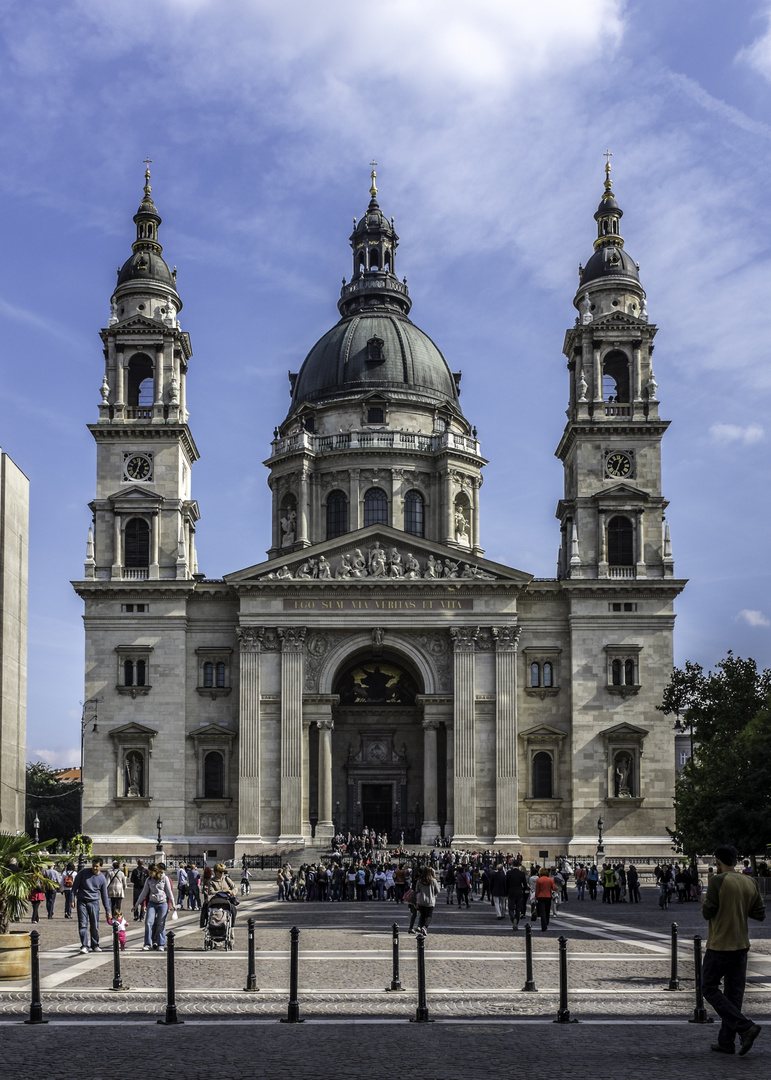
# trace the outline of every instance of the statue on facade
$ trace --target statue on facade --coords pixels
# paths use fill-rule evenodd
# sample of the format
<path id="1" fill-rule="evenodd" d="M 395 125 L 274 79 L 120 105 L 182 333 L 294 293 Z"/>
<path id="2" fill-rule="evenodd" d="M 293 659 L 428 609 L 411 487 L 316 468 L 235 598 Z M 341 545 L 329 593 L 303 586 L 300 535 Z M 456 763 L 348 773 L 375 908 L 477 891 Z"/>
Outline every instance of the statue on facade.
<path id="1" fill-rule="evenodd" d="M 421 576 L 420 565 L 417 559 L 412 553 L 408 553 L 405 562 L 405 570 L 404 577 L 408 580 L 415 580 Z"/>
<path id="2" fill-rule="evenodd" d="M 349 579 L 353 574 L 350 560 L 350 556 L 346 554 L 341 554 L 341 563 L 335 574 L 336 580 L 344 580 Z"/>
<path id="3" fill-rule="evenodd" d="M 455 536 L 458 543 L 470 546 L 469 529 L 469 525 L 465 515 L 464 507 L 461 503 L 457 503 L 455 511 Z"/>
<path id="4" fill-rule="evenodd" d="M 360 549 L 357 548 L 355 551 L 350 563 L 351 571 L 352 576 L 356 578 L 366 577 L 368 575 L 367 562 Z"/>
<path id="5" fill-rule="evenodd" d="M 616 757 L 616 767 L 615 771 L 617 783 L 617 797 L 631 797 L 631 791 L 629 786 L 629 782 L 631 762 L 628 755 L 624 754 Z"/>
<path id="6" fill-rule="evenodd" d="M 369 575 L 372 577 L 383 577 L 386 573 L 386 555 L 384 549 L 377 542 L 374 547 L 369 550 Z"/>
<path id="7" fill-rule="evenodd" d="M 296 527 L 296 509 L 289 507 L 280 521 L 282 532 L 281 548 L 285 548 L 293 545 L 295 541 Z"/>
<path id="8" fill-rule="evenodd" d="M 317 575 L 319 579 L 327 580 L 331 578 L 331 568 L 328 561 L 324 555 L 319 555 L 318 560 Z"/>
<path id="9" fill-rule="evenodd" d="M 433 579 L 440 575 L 437 574 L 437 563 L 433 556 L 434 555 L 429 555 L 427 561 L 424 573 L 424 577 L 428 579 Z"/>
<path id="10" fill-rule="evenodd" d="M 126 797 L 142 797 L 142 781 L 143 761 L 141 755 L 137 752 L 131 752 L 126 757 L 125 761 L 126 783 Z"/>
<path id="11" fill-rule="evenodd" d="M 389 551 L 388 568 L 388 573 L 391 578 L 402 578 L 404 575 L 404 568 L 401 556 L 397 548 L 393 547 Z"/>

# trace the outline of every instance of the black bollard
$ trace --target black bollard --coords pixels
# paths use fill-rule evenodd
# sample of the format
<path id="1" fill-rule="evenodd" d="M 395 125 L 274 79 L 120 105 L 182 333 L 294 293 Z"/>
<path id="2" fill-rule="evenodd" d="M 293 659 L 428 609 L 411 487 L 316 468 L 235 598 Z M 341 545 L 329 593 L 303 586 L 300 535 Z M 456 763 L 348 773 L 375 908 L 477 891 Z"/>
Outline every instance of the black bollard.
<path id="1" fill-rule="evenodd" d="M 119 930 L 117 922 L 113 920 L 112 927 L 113 972 L 113 980 L 111 988 L 114 992 L 130 988 L 123 984 L 120 967 L 120 953 Z"/>
<path id="2" fill-rule="evenodd" d="M 701 946 L 702 940 L 700 936 L 696 935 L 693 940 L 694 944 L 694 977 L 696 1001 L 693 1018 L 688 1023 L 700 1024 L 713 1023 L 713 1018 L 708 1016 L 705 1010 L 701 984 L 702 980 L 702 957 Z"/>
<path id="3" fill-rule="evenodd" d="M 256 984 L 255 957 L 255 943 L 254 918 L 249 918 L 247 923 L 248 929 L 248 961 L 247 984 L 244 989 L 246 992 L 253 992 L 259 989 Z"/>
<path id="4" fill-rule="evenodd" d="M 669 984 L 666 989 L 669 991 L 676 991 L 680 989 L 680 985 L 678 975 L 678 927 L 676 922 L 672 922 L 671 927 L 671 963 Z"/>
<path id="5" fill-rule="evenodd" d="M 417 952 L 418 998 L 418 1003 L 415 1016 L 410 1022 L 423 1023 L 431 1023 L 434 1021 L 430 1019 L 426 996 L 425 953 L 425 935 L 418 933 L 416 938 Z"/>
<path id="6" fill-rule="evenodd" d="M 285 1023 L 300 1023 L 304 1022 L 300 1017 L 298 994 L 299 968 L 299 939 L 300 931 L 295 925 L 290 932 L 290 999 L 288 1005 L 288 1013 L 286 1018 L 282 1018 L 280 1022 Z"/>
<path id="7" fill-rule="evenodd" d="M 167 963 L 167 1000 L 165 1014 L 165 1018 L 157 1021 L 158 1024 L 171 1025 L 177 1025 L 185 1022 L 178 1018 L 175 996 L 174 946 L 175 934 L 171 930 L 167 935 L 166 955 Z"/>
<path id="8" fill-rule="evenodd" d="M 49 1023 L 43 1017 L 43 1011 L 40 990 L 39 955 L 39 935 L 38 931 L 31 931 L 30 936 L 31 968 L 31 998 L 29 1014 L 29 1019 L 24 1022 L 31 1025 Z"/>
<path id="9" fill-rule="evenodd" d="M 393 922 L 392 929 L 392 978 L 390 987 L 385 988 L 386 992 L 399 992 L 404 990 L 400 981 L 399 958 L 399 929 L 397 924 Z"/>
<path id="10" fill-rule="evenodd" d="M 537 988 L 534 980 L 533 971 L 532 938 L 532 932 L 530 922 L 525 923 L 525 943 L 526 965 L 526 981 L 523 987 L 523 992 L 537 992 Z"/>
<path id="11" fill-rule="evenodd" d="M 564 936 L 560 936 L 559 941 L 559 969 L 560 991 L 560 1002 L 557 1017 L 554 1022 L 557 1023 L 578 1023 L 575 1019 L 571 1020 L 570 1012 L 568 1006 L 567 952 L 567 941 Z"/>

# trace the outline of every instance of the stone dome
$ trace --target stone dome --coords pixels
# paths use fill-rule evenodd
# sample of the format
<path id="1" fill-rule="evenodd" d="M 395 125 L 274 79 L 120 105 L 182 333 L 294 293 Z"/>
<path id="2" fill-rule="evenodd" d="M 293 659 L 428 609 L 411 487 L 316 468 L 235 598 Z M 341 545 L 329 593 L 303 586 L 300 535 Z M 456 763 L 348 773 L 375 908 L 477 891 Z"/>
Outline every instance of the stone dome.
<path id="1" fill-rule="evenodd" d="M 175 290 L 176 288 L 171 271 L 162 256 L 153 250 L 138 250 L 125 262 L 118 275 L 117 287 L 132 281 L 139 281 L 156 282 Z"/>
<path id="2" fill-rule="evenodd" d="M 600 248 L 591 256 L 583 270 L 581 278 L 581 286 L 603 278 L 630 278 L 639 283 L 639 275 L 635 261 L 631 258 L 621 246 L 609 245 Z"/>
<path id="3" fill-rule="evenodd" d="M 453 376 L 442 353 L 430 338 L 404 315 L 381 310 L 357 313 L 343 318 L 320 339 L 309 352 L 295 381 L 292 397 L 292 409 L 305 401 L 316 402 L 326 399 L 360 395 L 372 390 L 409 392 L 410 396 L 433 403 L 446 402 L 458 408 L 458 391 Z"/>

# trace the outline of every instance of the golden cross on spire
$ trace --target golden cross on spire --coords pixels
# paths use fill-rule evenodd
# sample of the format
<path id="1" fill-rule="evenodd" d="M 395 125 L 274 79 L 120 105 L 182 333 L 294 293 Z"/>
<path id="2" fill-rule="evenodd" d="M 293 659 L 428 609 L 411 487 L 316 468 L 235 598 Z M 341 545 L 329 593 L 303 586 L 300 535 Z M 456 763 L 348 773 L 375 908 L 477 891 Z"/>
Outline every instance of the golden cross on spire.
<path id="1" fill-rule="evenodd" d="M 373 159 L 370 164 L 372 169 L 371 176 L 371 182 L 370 194 L 372 198 L 375 198 L 378 190 L 376 184 L 376 171 L 377 162 Z"/>
<path id="2" fill-rule="evenodd" d="M 606 191 L 610 191 L 612 183 L 611 178 L 610 180 L 611 166 L 610 159 L 613 155 L 611 151 L 607 149 L 604 154 L 606 158 L 605 175 L 605 185 Z"/>
<path id="3" fill-rule="evenodd" d="M 149 197 L 152 190 L 149 183 L 150 179 L 150 171 L 149 167 L 152 162 L 148 155 L 144 161 L 146 166 L 145 175 L 145 184 L 144 189 L 145 195 Z"/>

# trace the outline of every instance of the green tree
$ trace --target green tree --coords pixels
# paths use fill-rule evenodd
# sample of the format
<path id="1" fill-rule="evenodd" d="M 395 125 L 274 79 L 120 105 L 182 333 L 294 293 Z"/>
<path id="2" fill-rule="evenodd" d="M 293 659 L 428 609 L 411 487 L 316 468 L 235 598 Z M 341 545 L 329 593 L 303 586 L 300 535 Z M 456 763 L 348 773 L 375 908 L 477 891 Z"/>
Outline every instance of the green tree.
<path id="1" fill-rule="evenodd" d="M 33 821 L 37 813 L 40 822 L 39 835 L 41 841 L 57 840 L 67 842 L 80 831 L 80 796 L 81 786 L 79 782 L 62 781 L 53 769 L 43 762 L 27 763 L 26 776 L 26 828 L 29 835 L 34 836 Z"/>
<path id="2" fill-rule="evenodd" d="M 720 843 L 731 843 L 754 860 L 757 853 L 764 853 L 771 839 L 771 670 L 759 671 L 754 660 L 737 657 L 731 653 L 706 675 L 700 665 L 687 661 L 684 669 L 675 668 L 659 708 L 667 715 L 675 714 L 693 734 L 694 754 L 677 779 L 675 793 L 676 827 L 670 833 L 678 848 L 690 856 L 712 852 Z"/>

